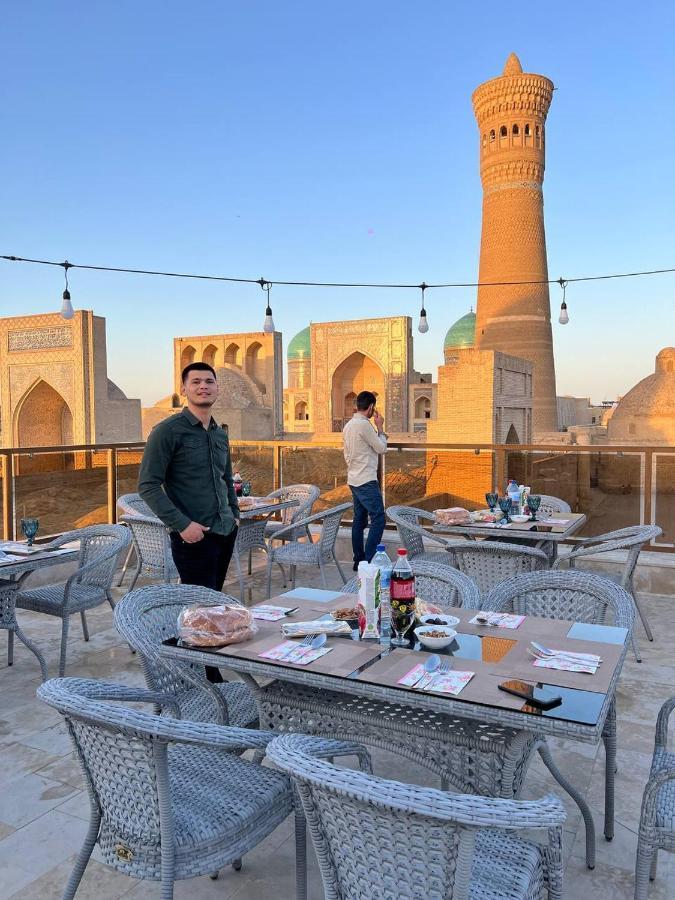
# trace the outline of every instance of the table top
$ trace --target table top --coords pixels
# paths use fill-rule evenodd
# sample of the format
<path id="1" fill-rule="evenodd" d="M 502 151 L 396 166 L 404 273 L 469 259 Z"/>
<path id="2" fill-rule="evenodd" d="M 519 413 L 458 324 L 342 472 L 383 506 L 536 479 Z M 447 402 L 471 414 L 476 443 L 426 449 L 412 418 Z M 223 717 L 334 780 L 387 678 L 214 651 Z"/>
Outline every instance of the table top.
<path id="1" fill-rule="evenodd" d="M 275 512 L 300 505 L 298 500 L 286 500 L 284 501 L 275 499 L 265 502 L 267 498 L 252 498 L 258 501 L 256 506 L 245 509 L 240 509 L 240 515 L 242 520 L 250 519 L 261 516 L 270 516 Z"/>
<path id="2" fill-rule="evenodd" d="M 456 535 L 481 536 L 487 538 L 498 536 L 505 539 L 510 536 L 514 538 L 536 542 L 550 541 L 561 542 L 566 540 L 583 526 L 588 519 L 584 513 L 569 513 L 557 514 L 551 517 L 540 517 L 536 522 L 512 523 L 504 526 L 500 526 L 493 523 L 472 523 L 468 525 L 447 525 L 437 524 L 432 527 L 432 533 L 447 535 Z"/>
<path id="3" fill-rule="evenodd" d="M 35 545 L 35 552 L 25 555 L 27 544 L 20 542 L 0 542 L 0 549 L 9 555 L 7 559 L 0 559 L 0 577 L 4 578 L 18 576 L 33 571 L 38 568 L 47 567 L 71 561 L 79 557 L 79 545 L 59 548 L 51 551 L 44 549 L 39 545 Z M 11 555 L 12 548 L 18 548 L 21 554 Z"/>
<path id="4" fill-rule="evenodd" d="M 284 641 L 279 622 L 255 621 L 259 629 L 253 640 L 216 649 L 186 647 L 174 639 L 165 642 L 161 652 L 170 657 L 228 669 L 256 678 L 273 678 L 413 706 L 536 732 L 577 738 L 589 742 L 598 742 L 612 701 L 628 645 L 628 631 L 622 628 L 527 617 L 517 629 L 472 625 L 469 621 L 478 611 L 463 609 L 446 610 L 460 619 L 457 637 L 447 650 L 438 652 L 452 657 L 452 672 L 469 671 L 475 674 L 457 696 L 420 691 L 397 684 L 397 680 L 431 655 L 415 642 L 408 648 L 392 648 L 386 643 L 356 640 L 358 633 L 329 637 L 326 645 L 334 650 L 305 667 L 262 658 L 258 655 Z M 535 667 L 525 648 L 533 639 L 556 649 L 599 654 L 603 660 L 595 675 Z M 332 609 L 355 605 L 355 594 L 344 595 L 325 603 L 313 599 L 301 600 L 298 588 L 290 599 L 285 594 L 263 603 L 296 608 L 281 621 L 305 621 L 326 616 Z M 497 685 L 514 677 L 551 690 L 562 698 L 562 704 L 546 711 L 534 708 L 521 699 L 501 691 Z"/>

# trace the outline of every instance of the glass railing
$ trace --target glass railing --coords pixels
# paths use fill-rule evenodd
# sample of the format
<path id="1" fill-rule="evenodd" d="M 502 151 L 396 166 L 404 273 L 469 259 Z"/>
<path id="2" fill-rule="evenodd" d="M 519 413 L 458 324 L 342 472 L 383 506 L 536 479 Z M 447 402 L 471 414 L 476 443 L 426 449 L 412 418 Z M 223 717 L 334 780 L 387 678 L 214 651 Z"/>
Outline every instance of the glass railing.
<path id="1" fill-rule="evenodd" d="M 577 512 L 584 512 L 589 519 L 579 536 L 595 535 L 637 523 L 659 524 L 664 533 L 651 547 L 675 552 L 675 447 L 611 446 L 465 445 L 405 443 L 391 441 L 379 473 L 386 506 L 401 505 L 418 506 L 429 510 L 457 506 L 474 509 L 485 508 L 485 493 L 497 486 L 503 490 L 508 477 L 530 486 L 532 492 L 562 498 Z M 116 521 L 116 497 L 137 491 L 138 472 L 143 450 L 143 444 L 110 444 L 67 447 L 0 449 L 0 512 L 4 538 L 20 537 L 20 519 L 25 516 L 39 517 L 41 537 L 90 524 Z M 317 511 L 351 499 L 340 438 L 323 441 L 288 441 L 262 442 L 232 441 L 233 468 L 252 484 L 252 494 L 260 496 L 286 484 L 311 483 L 322 489 Z"/>

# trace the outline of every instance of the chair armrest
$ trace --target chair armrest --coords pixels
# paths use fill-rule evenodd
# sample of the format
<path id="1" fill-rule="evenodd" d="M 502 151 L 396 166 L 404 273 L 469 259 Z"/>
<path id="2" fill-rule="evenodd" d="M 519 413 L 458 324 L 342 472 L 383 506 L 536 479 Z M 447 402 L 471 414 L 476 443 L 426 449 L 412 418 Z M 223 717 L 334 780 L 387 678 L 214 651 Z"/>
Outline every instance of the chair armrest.
<path id="1" fill-rule="evenodd" d="M 135 515 L 126 514 L 120 517 L 119 522 L 129 525 L 133 523 L 145 524 L 156 527 L 160 527 L 164 530 L 169 530 L 158 517 L 142 515 L 141 514 Z"/>
<path id="2" fill-rule="evenodd" d="M 675 766 L 671 766 L 662 769 L 650 776 L 644 789 L 640 819 L 640 829 L 653 825 L 656 815 L 656 796 L 661 787 L 670 781 L 675 781 Z"/>
<path id="3" fill-rule="evenodd" d="M 324 518 L 329 514 L 334 514 L 337 508 L 341 509 L 343 513 L 353 506 L 349 503 L 336 508 L 336 507 L 319 512 L 312 515 L 296 521 L 275 532 L 274 539 L 277 540 L 286 533 L 292 533 Z"/>
<path id="4" fill-rule="evenodd" d="M 372 774 L 372 766 L 370 754 L 364 745 L 351 741 L 343 741 L 313 737 L 312 755 L 318 758 L 331 760 L 333 757 L 352 756 L 357 756 L 359 760 L 360 771 Z"/>
<path id="5" fill-rule="evenodd" d="M 670 697 L 662 706 L 658 714 L 655 732 L 655 749 L 661 747 L 665 748 L 667 744 L 668 736 L 669 717 L 675 707 L 675 697 Z"/>
<path id="6" fill-rule="evenodd" d="M 61 680 L 68 683 L 67 687 L 76 691 L 78 695 L 93 700 L 108 700 L 130 702 L 145 702 L 154 704 L 163 708 L 170 709 L 177 719 L 181 718 L 180 708 L 176 700 L 172 695 L 139 687 L 130 687 L 108 682 L 95 682 L 83 679 L 71 678 Z"/>

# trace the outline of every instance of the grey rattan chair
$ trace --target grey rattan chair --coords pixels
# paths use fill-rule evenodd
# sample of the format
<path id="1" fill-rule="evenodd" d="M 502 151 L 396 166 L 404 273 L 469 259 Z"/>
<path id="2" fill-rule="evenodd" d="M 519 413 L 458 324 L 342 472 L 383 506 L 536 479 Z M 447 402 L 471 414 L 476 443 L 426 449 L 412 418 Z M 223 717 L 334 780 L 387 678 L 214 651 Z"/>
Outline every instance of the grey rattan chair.
<path id="1" fill-rule="evenodd" d="M 448 554 L 448 562 L 473 580 L 477 585 L 483 598 L 498 583 L 522 573 L 548 569 L 550 560 L 544 550 L 498 541 L 485 541 L 454 542 Z"/>
<path id="2" fill-rule="evenodd" d="M 124 519 L 125 516 L 144 516 L 150 518 L 156 518 L 154 513 L 138 493 L 128 493 L 120 496 L 117 501 L 117 505 L 120 512 L 120 519 Z M 126 556 L 126 558 L 116 586 L 121 586 L 129 566 L 132 557 L 135 553 L 135 548 L 133 538 Z"/>
<path id="3" fill-rule="evenodd" d="M 417 595 L 421 598 L 437 605 L 444 609 L 456 607 L 479 608 L 481 600 L 480 594 L 474 581 L 456 569 L 446 564 L 427 562 L 415 557 L 410 563 L 415 577 Z M 359 578 L 355 576 L 346 583 L 342 589 L 343 593 L 358 593 L 359 587 Z"/>
<path id="4" fill-rule="evenodd" d="M 62 626 L 59 675 L 65 674 L 67 642 L 70 616 L 79 612 L 85 641 L 89 641 L 89 636 L 85 612 L 107 601 L 114 607 L 110 591 L 119 557 L 127 548 L 131 539 L 129 530 L 121 525 L 96 525 L 65 533 L 49 544 L 48 548 L 57 548 L 74 541 L 80 541 L 80 550 L 77 569 L 65 582 L 20 590 L 16 596 L 16 607 L 61 618 Z"/>
<path id="5" fill-rule="evenodd" d="M 579 542 L 580 546 L 575 545 L 567 556 L 559 558 L 553 566 L 559 568 L 567 564 L 574 568 L 578 559 L 617 550 L 627 550 L 626 561 L 622 572 L 615 576 L 609 574 L 605 576 L 618 583 L 631 595 L 649 641 L 653 641 L 653 636 L 646 613 L 642 607 L 635 590 L 633 580 L 640 553 L 644 545 L 662 534 L 662 529 L 655 525 L 636 525 L 584 539 Z M 641 661 L 635 640 L 633 640 L 633 649 L 637 660 Z"/>
<path id="6" fill-rule="evenodd" d="M 233 598 L 201 586 L 183 585 L 151 585 L 127 594 L 116 606 L 114 616 L 117 629 L 134 650 L 138 652 L 148 688 L 174 697 L 179 706 L 182 718 L 244 727 L 256 723 L 258 715 L 254 700 L 248 688 L 240 680 L 215 684 L 207 680 L 205 667 L 167 659 L 161 652 L 162 641 L 177 637 L 177 621 L 180 611 L 187 605 L 218 605 L 224 602 L 239 603 Z"/>
<path id="7" fill-rule="evenodd" d="M 267 495 L 266 499 L 297 500 L 299 505 L 282 510 L 280 521 L 271 520 L 267 522 L 264 536 L 268 539 L 274 539 L 277 532 L 289 525 L 294 523 L 311 515 L 314 504 L 321 494 L 320 488 L 311 484 L 294 484 L 280 488 Z M 303 531 L 294 535 L 290 538 L 294 540 L 304 536 L 311 540 L 311 535 L 307 526 Z"/>
<path id="8" fill-rule="evenodd" d="M 335 547 L 341 520 L 346 511 L 352 508 L 352 503 L 344 503 L 304 518 L 278 531 L 274 536 L 274 540 L 284 540 L 288 542 L 279 547 L 273 547 L 270 541 L 268 552 L 267 585 L 267 597 L 271 597 L 271 581 L 273 564 L 277 563 L 283 568 L 287 564 L 290 568 L 291 583 L 294 588 L 297 567 L 316 567 L 320 569 L 323 586 L 327 587 L 325 567 L 330 561 L 334 562 L 344 584 L 346 579 L 335 553 Z M 315 523 L 323 523 L 317 542 L 306 542 L 295 539 L 293 535 Z"/>
<path id="9" fill-rule="evenodd" d="M 436 521 L 435 516 L 427 510 L 401 505 L 386 508 L 386 513 L 388 517 L 396 526 L 402 544 L 408 552 L 409 559 L 414 559 L 447 565 L 449 561 L 445 548 L 454 543 L 429 532 L 419 522 L 426 521 L 433 525 Z M 424 545 L 425 539 L 439 546 L 439 551 L 426 551 Z"/>
<path id="10" fill-rule="evenodd" d="M 136 565 L 128 590 L 133 590 L 140 575 L 168 583 L 179 578 L 178 572 L 173 561 L 168 531 L 159 518 L 136 515 L 125 515 L 119 520 L 128 526 L 131 532 L 136 558 Z"/>
<path id="11" fill-rule="evenodd" d="M 668 732 L 669 718 L 675 707 L 675 696 L 663 703 L 658 715 L 656 727 L 654 751 L 649 779 L 646 784 L 643 796 L 638 837 L 635 878 L 635 900 L 647 900 L 649 881 L 656 878 L 658 849 L 675 853 L 675 753 L 668 750 Z"/>
<path id="12" fill-rule="evenodd" d="M 541 499 L 540 505 L 537 514 L 538 517 L 546 518 L 552 516 L 562 513 L 567 513 L 571 512 L 571 506 L 565 501 L 559 498 L 549 495 L 539 495 Z"/>
<path id="13" fill-rule="evenodd" d="M 488 898 L 540 900 L 547 887 L 549 898 L 563 897 L 562 827 L 566 817 L 562 803 L 553 794 L 536 801 L 514 801 L 453 794 L 387 780 L 341 768 L 317 758 L 314 738 L 296 734 L 278 737 L 267 746 L 268 757 L 295 780 L 319 863 L 326 899 L 391 897 L 460 900 Z M 539 845 L 510 832 L 526 828 L 541 830 L 545 843 Z"/>

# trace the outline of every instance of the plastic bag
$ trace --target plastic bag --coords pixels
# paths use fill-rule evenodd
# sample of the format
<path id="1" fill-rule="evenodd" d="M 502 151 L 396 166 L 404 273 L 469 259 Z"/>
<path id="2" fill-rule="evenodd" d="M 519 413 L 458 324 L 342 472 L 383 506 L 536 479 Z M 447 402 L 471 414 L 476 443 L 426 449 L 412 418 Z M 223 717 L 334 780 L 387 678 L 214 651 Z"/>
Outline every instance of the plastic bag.
<path id="1" fill-rule="evenodd" d="M 178 637 L 187 644 L 197 647 L 208 647 L 223 646 L 248 640 L 256 634 L 258 629 L 249 610 L 239 604 L 225 603 L 206 606 L 190 606 L 183 609 L 178 617 Z"/>

